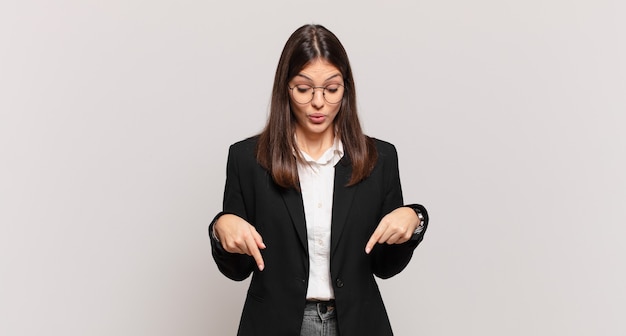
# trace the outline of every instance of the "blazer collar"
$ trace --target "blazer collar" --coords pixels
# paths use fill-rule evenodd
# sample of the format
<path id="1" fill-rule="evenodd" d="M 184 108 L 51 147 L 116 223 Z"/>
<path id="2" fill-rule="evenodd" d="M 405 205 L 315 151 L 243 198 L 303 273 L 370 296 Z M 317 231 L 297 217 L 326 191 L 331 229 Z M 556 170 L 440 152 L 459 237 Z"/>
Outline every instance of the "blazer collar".
<path id="1" fill-rule="evenodd" d="M 347 187 L 349 181 L 352 174 L 352 167 L 350 158 L 346 155 L 344 156 L 335 167 L 335 174 L 333 200 L 331 231 L 331 258 L 334 253 L 344 230 L 356 191 L 358 185 Z"/>
<path id="2" fill-rule="evenodd" d="M 303 201 L 301 192 L 293 188 L 288 188 L 282 193 L 283 199 L 290 215 L 291 219 L 300 241 L 302 246 L 306 252 L 308 250 L 307 235 L 306 224 Z"/>

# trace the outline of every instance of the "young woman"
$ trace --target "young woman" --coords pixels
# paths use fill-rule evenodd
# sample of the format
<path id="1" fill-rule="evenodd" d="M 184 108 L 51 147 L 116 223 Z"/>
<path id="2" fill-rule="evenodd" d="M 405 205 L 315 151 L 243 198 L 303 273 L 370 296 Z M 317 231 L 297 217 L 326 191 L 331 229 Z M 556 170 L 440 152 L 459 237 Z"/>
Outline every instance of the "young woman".
<path id="1" fill-rule="evenodd" d="M 336 35 L 320 25 L 305 25 L 294 32 L 285 45 L 276 72 L 268 121 L 264 130 L 258 135 L 232 145 L 229 150 L 223 208 L 209 227 L 213 256 L 220 271 L 228 278 L 239 281 L 253 274 L 240 322 L 238 336 L 312 335 L 392 335 L 391 327 L 374 276 L 389 278 L 404 269 L 424 235 L 428 222 L 427 210 L 419 204 L 404 205 L 399 177 L 397 153 L 393 145 L 364 135 L 357 115 L 355 87 L 347 55 Z"/>

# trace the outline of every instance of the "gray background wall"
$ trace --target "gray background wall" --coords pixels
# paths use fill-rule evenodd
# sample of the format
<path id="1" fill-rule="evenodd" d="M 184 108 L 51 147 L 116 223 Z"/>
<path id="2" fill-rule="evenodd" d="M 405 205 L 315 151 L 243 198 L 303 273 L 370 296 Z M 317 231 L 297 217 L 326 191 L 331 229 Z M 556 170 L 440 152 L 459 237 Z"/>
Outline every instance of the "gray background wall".
<path id="1" fill-rule="evenodd" d="M 261 2 L 193 1 L 31 1 L 2 1 L 0 15 L 0 335 L 233 335 L 248 284 L 231 282 L 219 274 L 211 258 L 206 228 L 213 215 L 220 210 L 228 145 L 259 131 L 265 121 L 273 75 L 282 46 L 293 30 L 305 23 L 322 23 L 338 35 L 349 52 L 356 76 L 362 122 L 367 133 L 397 144 L 406 201 L 427 204 L 433 217 L 429 233 L 408 268 L 397 277 L 379 282 L 397 335 L 624 335 L 625 287 L 626 136 L 623 131 L 626 119 L 626 5 L 622 0 L 438 1 L 265 1 Z"/>

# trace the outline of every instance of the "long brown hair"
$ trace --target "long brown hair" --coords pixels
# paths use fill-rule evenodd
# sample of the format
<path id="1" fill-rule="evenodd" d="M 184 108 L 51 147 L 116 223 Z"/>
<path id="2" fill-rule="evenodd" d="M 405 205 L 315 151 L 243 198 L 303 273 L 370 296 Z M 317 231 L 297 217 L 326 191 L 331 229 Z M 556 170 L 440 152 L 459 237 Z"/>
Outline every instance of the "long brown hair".
<path id="1" fill-rule="evenodd" d="M 345 90 L 340 109 L 334 121 L 334 125 L 342 142 L 345 154 L 350 160 L 352 167 L 352 174 L 348 186 L 355 184 L 368 177 L 375 165 L 377 158 L 376 148 L 372 139 L 364 135 L 357 115 L 355 86 L 347 54 L 343 46 L 334 34 L 321 25 L 304 25 L 295 31 L 286 42 L 279 61 L 273 86 L 269 117 L 266 126 L 259 136 L 256 151 L 257 160 L 261 166 L 268 170 L 277 184 L 285 188 L 299 188 L 297 162 L 301 157 L 293 153 L 299 153 L 294 137 L 296 120 L 291 111 L 288 84 L 307 64 L 316 59 L 323 59 L 338 68 L 344 80 Z"/>

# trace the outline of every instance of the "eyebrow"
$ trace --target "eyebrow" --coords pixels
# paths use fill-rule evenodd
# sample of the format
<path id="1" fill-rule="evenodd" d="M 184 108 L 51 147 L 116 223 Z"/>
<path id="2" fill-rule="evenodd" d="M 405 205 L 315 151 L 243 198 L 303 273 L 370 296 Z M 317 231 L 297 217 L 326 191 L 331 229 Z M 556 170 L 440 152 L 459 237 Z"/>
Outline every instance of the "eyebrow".
<path id="1" fill-rule="evenodd" d="M 342 75 L 339 73 L 337 73 L 327 78 L 324 82 L 326 82 L 337 77 L 341 77 Z M 313 81 L 313 79 L 301 73 L 300 73 L 295 76 L 297 77 L 302 77 L 309 80 L 309 81 Z"/>

